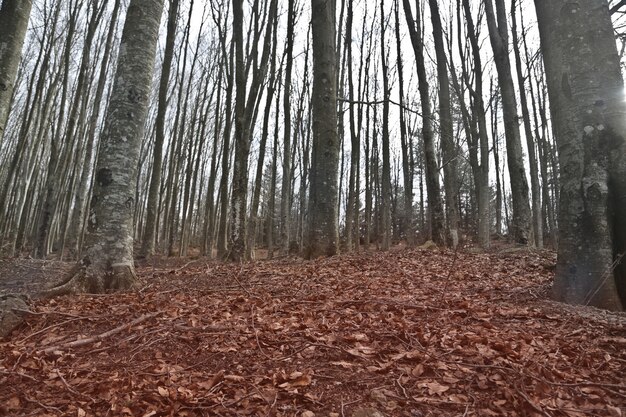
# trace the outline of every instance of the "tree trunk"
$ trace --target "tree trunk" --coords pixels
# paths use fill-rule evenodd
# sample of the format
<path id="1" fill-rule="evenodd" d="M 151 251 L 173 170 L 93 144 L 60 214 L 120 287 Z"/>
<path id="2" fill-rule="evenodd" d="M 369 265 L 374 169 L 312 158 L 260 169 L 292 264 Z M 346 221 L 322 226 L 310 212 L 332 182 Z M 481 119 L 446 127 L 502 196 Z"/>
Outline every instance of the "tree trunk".
<path id="1" fill-rule="evenodd" d="M 165 120 L 168 101 L 168 88 L 172 63 L 174 54 L 174 50 L 178 18 L 179 0 L 170 0 L 167 27 L 167 31 L 163 61 L 159 84 L 158 97 L 158 104 L 156 120 L 156 134 L 153 152 L 153 165 L 150 179 L 150 183 L 147 204 L 147 213 L 145 230 L 140 253 L 142 257 L 150 256 L 154 254 L 155 246 L 155 237 L 157 225 L 157 214 L 159 194 L 161 182 L 163 155 L 163 147 L 165 139 Z"/>
<path id="2" fill-rule="evenodd" d="M 516 243 L 528 245 L 531 219 L 531 214 L 529 202 L 529 189 L 526 177 L 521 142 L 521 136 L 518 121 L 517 106 L 508 50 L 508 30 L 504 0 L 496 0 L 497 18 L 494 12 L 492 0 L 485 0 L 484 4 L 488 24 L 489 34 L 494 56 L 502 100 L 502 104 L 510 182 L 513 206 L 513 219 L 510 232 Z"/>
<path id="3" fill-rule="evenodd" d="M 472 47 L 472 51 L 474 72 L 473 109 L 474 116 L 477 120 L 480 154 L 480 164 L 478 168 L 477 194 L 478 212 L 478 240 L 481 247 L 487 249 L 490 245 L 490 227 L 491 223 L 490 210 L 489 161 L 489 142 L 483 97 L 482 59 L 481 58 L 477 32 L 475 28 L 469 4 L 469 0 L 463 0 L 463 6 L 468 27 L 468 36 Z"/>
<path id="4" fill-rule="evenodd" d="M 12 100 L 14 84 L 21 58 L 23 44 L 28 25 L 32 4 L 32 0 L 4 0 L 0 7 L 0 144 L 4 135 L 5 125 L 7 121 Z"/>
<path id="5" fill-rule="evenodd" d="M 559 164 L 561 168 L 561 198 L 559 216 L 559 245 L 556 275 L 552 291 L 553 298 L 572 304 L 586 304 L 619 311 L 623 308 L 616 288 L 626 289 L 622 257 L 626 248 L 626 215 L 623 209 L 626 192 L 626 107 L 623 94 L 624 88 L 607 0 L 590 0 L 583 2 L 555 0 L 549 2 L 535 0 L 552 117 L 559 153 Z"/>
<path id="6" fill-rule="evenodd" d="M 381 41 L 380 45 L 383 86 L 383 105 L 381 141 L 382 147 L 382 166 L 381 203 L 380 236 L 382 240 L 381 245 L 381 249 L 385 251 L 390 249 L 391 243 L 391 200 L 390 155 L 389 122 L 389 110 L 390 90 L 388 72 L 388 55 L 386 51 L 385 33 L 386 29 L 386 20 L 384 17 L 384 0 L 380 0 L 380 7 L 381 16 L 380 23 L 380 37 Z"/>
<path id="7" fill-rule="evenodd" d="M 453 135 L 453 124 L 451 110 L 449 80 L 441 20 L 437 0 L 429 0 L 435 45 L 439 86 L 439 108 L 440 136 L 443 159 L 444 181 L 447 221 L 451 247 L 456 248 L 459 242 L 459 210 L 457 204 L 458 192 L 457 181 L 457 150 Z"/>
<path id="8" fill-rule="evenodd" d="M 517 80 L 520 93 L 520 103 L 529 158 L 532 200 L 532 227 L 534 238 L 534 245 L 538 248 L 543 248 L 543 225 L 541 213 L 541 192 L 539 184 L 538 166 L 535 148 L 535 141 L 533 138 L 525 86 L 525 78 L 522 71 L 522 65 L 520 49 L 517 31 L 516 4 L 517 0 L 512 0 L 511 9 L 513 44 Z M 522 37 L 526 36 L 522 27 Z"/>
<path id="9" fill-rule="evenodd" d="M 283 115 L 284 119 L 283 124 L 283 154 L 282 175 L 280 209 L 280 235 L 281 243 L 280 250 L 283 255 L 288 253 L 290 236 L 290 215 L 291 203 L 290 199 L 291 193 L 291 133 L 291 91 L 293 60 L 293 49 L 295 33 L 294 25 L 295 15 L 295 0 L 288 0 L 287 33 L 285 56 L 285 74 L 283 96 Z"/>
<path id="10" fill-rule="evenodd" d="M 309 259 L 324 255 L 330 256 L 337 253 L 339 240 L 337 218 L 337 204 L 338 194 L 337 175 L 339 152 L 339 140 L 337 132 L 337 105 L 335 39 L 336 30 L 335 13 L 335 0 L 311 0 L 312 16 L 313 71 L 312 106 L 313 134 L 309 205 L 308 234 L 306 255 Z"/>
<path id="11" fill-rule="evenodd" d="M 100 116 L 101 106 L 107 79 L 107 75 L 110 59 L 110 54 L 112 49 L 115 29 L 118 21 L 121 3 L 121 0 L 115 0 L 107 34 L 105 44 L 94 100 L 93 109 L 88 123 L 87 142 L 87 147 L 84 158 L 83 169 L 75 201 L 76 219 L 73 225 L 74 249 L 76 256 L 80 258 L 83 240 L 85 220 L 85 213 L 87 204 L 86 200 L 88 196 L 89 178 L 89 174 L 92 173 L 94 149 L 97 142 L 96 137 Z"/>
<path id="12" fill-rule="evenodd" d="M 89 219 L 86 254 L 77 264 L 64 283 L 48 291 L 48 295 L 83 292 L 100 293 L 111 290 L 123 290 L 137 286 L 133 257 L 133 235 L 134 189 L 140 145 L 147 113 L 163 0 L 131 0 L 122 36 L 118 66 L 101 141 L 101 150 L 98 156 Z"/>
<path id="13" fill-rule="evenodd" d="M 403 213 L 402 224 L 403 232 L 406 237 L 407 246 L 413 247 L 415 243 L 415 235 L 413 205 L 413 168 L 411 164 L 410 157 L 412 151 L 408 136 L 406 119 L 404 107 L 404 81 L 402 49 L 402 40 L 400 32 L 399 0 L 394 0 L 394 7 L 395 32 L 396 46 L 396 55 L 398 76 L 399 102 L 400 138 L 401 143 L 402 169 L 404 182 L 403 193 Z"/>
<path id="14" fill-rule="evenodd" d="M 420 14 L 419 1 L 416 1 L 416 19 L 413 18 L 409 0 L 402 0 L 417 65 L 418 85 L 421 103 L 423 124 L 422 129 L 426 170 L 425 172 L 430 230 L 428 237 L 439 245 L 445 244 L 444 222 L 443 215 L 443 204 L 441 199 L 439 177 L 432 124 L 432 115 L 429 86 L 426 72 L 424 54 L 424 44 L 421 32 L 422 28 Z"/>

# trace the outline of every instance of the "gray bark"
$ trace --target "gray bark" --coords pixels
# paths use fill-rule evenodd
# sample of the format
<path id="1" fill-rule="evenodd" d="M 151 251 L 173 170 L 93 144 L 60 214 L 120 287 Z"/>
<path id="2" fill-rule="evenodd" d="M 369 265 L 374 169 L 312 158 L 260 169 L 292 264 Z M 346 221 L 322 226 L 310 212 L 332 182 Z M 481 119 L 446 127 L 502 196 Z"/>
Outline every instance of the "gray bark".
<path id="1" fill-rule="evenodd" d="M 168 18 L 166 40 L 161 74 L 159 83 L 158 102 L 158 106 L 156 120 L 156 134 L 153 155 L 153 162 L 147 204 L 147 213 L 145 229 L 140 255 L 143 256 L 149 256 L 154 254 L 155 244 L 155 237 L 157 225 L 157 214 L 159 194 L 161 181 L 163 158 L 163 146 L 165 139 L 165 120 L 168 101 L 168 88 L 174 52 L 174 48 L 178 18 L 179 0 L 170 0 Z"/>
<path id="2" fill-rule="evenodd" d="M 287 34 L 285 55 L 286 59 L 285 64 L 285 75 L 283 96 L 283 105 L 284 119 L 283 123 L 284 131 L 283 136 L 284 148 L 282 170 L 281 198 L 280 211 L 280 233 L 281 245 L 280 250 L 282 254 L 288 254 L 290 237 L 291 181 L 291 137 L 292 133 L 291 122 L 291 91 L 293 60 L 295 7 L 295 0 L 288 0 L 288 12 Z"/>
<path id="3" fill-rule="evenodd" d="M 388 71 L 388 57 L 385 40 L 386 20 L 384 17 L 384 0 L 380 0 L 380 7 L 381 16 L 380 23 L 380 30 L 381 44 L 380 44 L 383 85 L 383 104 L 381 146 L 382 144 L 382 165 L 381 204 L 380 234 L 382 250 L 389 250 L 391 245 L 391 198 L 390 157 L 389 120 L 390 102 L 390 89 Z"/>
<path id="4" fill-rule="evenodd" d="M 96 166 L 94 187 L 92 194 L 86 242 L 86 255 L 77 264 L 64 283 L 50 290 L 48 294 L 87 292 L 95 293 L 133 288 L 137 283 L 133 258 L 133 217 L 135 202 L 135 185 L 140 146 L 146 119 L 161 15 L 164 0 L 131 0 L 128 10 L 120 47 L 117 70 L 101 140 L 101 146 Z"/>
<path id="5" fill-rule="evenodd" d="M 468 27 L 468 36 L 472 47 L 472 51 L 474 72 L 474 88 L 472 92 L 473 104 L 473 112 L 477 122 L 478 146 L 480 149 L 480 164 L 478 168 L 476 185 L 477 189 L 478 217 L 478 240 L 481 247 L 487 249 L 490 245 L 490 224 L 491 220 L 490 213 L 489 160 L 489 142 L 483 97 L 483 89 L 482 60 L 480 54 L 480 46 L 469 4 L 469 0 L 463 0 L 463 6 Z"/>
<path id="6" fill-rule="evenodd" d="M 309 203 L 308 234 L 306 255 L 309 259 L 324 255 L 330 256 L 337 253 L 339 240 L 337 218 L 339 141 L 337 130 L 337 106 L 335 38 L 336 33 L 335 10 L 335 0 L 311 0 L 312 14 L 313 72 L 312 105 L 312 126 L 313 132 Z"/>
<path id="7" fill-rule="evenodd" d="M 537 160 L 535 148 L 535 141 L 533 137 L 527 100 L 525 86 L 525 78 L 522 71 L 522 66 L 520 48 L 517 31 L 516 4 L 516 0 L 512 0 L 511 11 L 513 46 L 517 79 L 520 92 L 520 102 L 529 159 L 531 184 L 532 202 L 532 227 L 534 238 L 534 243 L 536 247 L 543 248 L 543 225 L 541 213 L 541 202 Z M 525 34 L 522 27 L 522 36 L 525 37 Z"/>
<path id="8" fill-rule="evenodd" d="M 429 238 L 439 245 L 443 245 L 445 241 L 443 210 L 443 204 L 440 191 L 438 168 L 435 150 L 432 123 L 432 110 L 430 100 L 429 86 L 424 61 L 424 44 L 421 32 L 421 25 L 419 1 L 416 1 L 416 19 L 413 18 L 409 0 L 403 0 L 403 5 L 417 64 L 418 85 L 421 103 L 423 124 L 422 129 L 422 137 L 424 146 L 425 164 L 425 171 L 430 230 L 428 234 Z"/>
<path id="9" fill-rule="evenodd" d="M 527 244 L 529 239 L 531 216 L 529 201 L 529 189 L 525 171 L 523 153 L 521 143 L 521 136 L 518 122 L 517 105 L 508 51 L 508 30 L 504 0 L 496 0 L 496 13 L 494 13 L 492 0 L 485 0 L 485 10 L 488 24 L 489 34 L 494 56 L 502 100 L 502 105 L 508 162 L 513 208 L 513 218 L 510 233 L 515 241 L 520 244 Z"/>
<path id="10" fill-rule="evenodd" d="M 439 90 L 439 104 L 440 138 L 443 157 L 444 182 L 446 206 L 447 222 L 451 247 L 456 248 L 459 242 L 459 211 L 457 203 L 458 188 L 457 183 L 457 150 L 453 135 L 453 126 L 450 99 L 450 85 L 443 36 L 443 32 L 437 0 L 429 0 L 435 45 Z"/>
<path id="11" fill-rule="evenodd" d="M 536 6 L 553 123 L 558 149 L 561 178 L 559 221 L 559 245 L 556 275 L 552 291 L 553 298 L 572 304 L 588 304 L 603 308 L 617 310 L 623 309 L 616 287 L 624 287 L 624 265 L 618 265 L 626 247 L 626 212 L 623 207 L 626 190 L 626 110 L 623 94 L 624 88 L 607 0 L 591 0 L 576 2 L 561 0 L 545 1 L 535 0 Z"/>
<path id="12" fill-rule="evenodd" d="M 32 0 L 4 0 L 0 7 L 0 144 L 3 138 L 5 125 L 8 118 L 14 86 L 22 51 L 23 44 L 28 25 L 32 4 Z"/>

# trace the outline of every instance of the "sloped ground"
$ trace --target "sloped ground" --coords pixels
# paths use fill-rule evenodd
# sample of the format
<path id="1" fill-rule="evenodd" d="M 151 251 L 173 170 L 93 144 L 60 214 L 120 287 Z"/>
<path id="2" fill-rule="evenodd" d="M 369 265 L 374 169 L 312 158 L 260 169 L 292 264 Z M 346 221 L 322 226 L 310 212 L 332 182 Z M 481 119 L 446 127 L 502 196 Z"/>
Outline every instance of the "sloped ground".
<path id="1" fill-rule="evenodd" d="M 618 416 L 626 414 L 626 316 L 585 307 L 571 307 L 546 300 L 555 260 L 550 252 L 479 255 L 436 251 L 405 250 L 388 253 L 368 253 L 307 262 L 298 260 L 266 261 L 242 265 L 220 264 L 199 260 L 168 265 L 165 261 L 138 269 L 147 285 L 137 293 L 59 298 L 37 302 L 25 325 L 15 332 L 10 342 L 0 343 L 0 414 L 15 416 L 343 416 L 363 415 L 356 410 L 370 407 L 387 416 Z"/>

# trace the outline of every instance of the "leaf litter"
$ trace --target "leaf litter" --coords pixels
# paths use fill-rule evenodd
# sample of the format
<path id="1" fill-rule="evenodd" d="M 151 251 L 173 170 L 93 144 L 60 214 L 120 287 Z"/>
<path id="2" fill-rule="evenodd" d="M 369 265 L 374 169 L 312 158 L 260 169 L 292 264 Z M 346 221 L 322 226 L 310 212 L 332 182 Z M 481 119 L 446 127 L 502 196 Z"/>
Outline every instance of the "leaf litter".
<path id="1" fill-rule="evenodd" d="M 385 253 L 359 253 L 312 261 L 285 259 L 234 265 L 198 259 L 188 261 L 161 259 L 137 269 L 146 286 L 134 293 L 62 297 L 36 301 L 26 323 L 0 346 L 0 415 L 21 416 L 339 416 L 373 415 L 396 416 L 626 416 L 626 315 L 553 302 L 548 296 L 556 259 L 552 252 L 526 251 L 507 254 L 476 254 L 404 249 Z"/>

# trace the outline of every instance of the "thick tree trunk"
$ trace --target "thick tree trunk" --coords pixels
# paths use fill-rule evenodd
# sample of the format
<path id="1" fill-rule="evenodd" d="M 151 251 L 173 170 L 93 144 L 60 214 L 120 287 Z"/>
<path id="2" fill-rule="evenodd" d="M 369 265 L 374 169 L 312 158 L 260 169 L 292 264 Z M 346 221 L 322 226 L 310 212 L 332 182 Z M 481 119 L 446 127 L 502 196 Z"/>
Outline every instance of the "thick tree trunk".
<path id="1" fill-rule="evenodd" d="M 64 283 L 48 291 L 48 295 L 83 292 L 100 293 L 107 291 L 133 288 L 137 283 L 133 258 L 133 213 L 136 202 L 134 186 L 137 174 L 137 164 L 149 99 L 163 0 L 131 0 L 128 10 L 120 47 L 118 66 L 101 141 L 101 150 L 98 156 L 89 218 L 86 253 Z"/>
<path id="2" fill-rule="evenodd" d="M 624 88 L 607 0 L 591 0 L 580 2 L 561 0 L 544 1 L 535 0 L 536 6 L 554 130 L 559 151 L 561 198 L 559 214 L 559 244 L 557 268 L 552 294 L 558 300 L 574 304 L 588 304 L 603 308 L 617 310 L 623 309 L 616 287 L 624 288 L 624 269 L 622 257 L 626 248 L 626 215 L 624 209 L 624 198 L 626 192 L 626 106 L 623 95 Z"/>
<path id="3" fill-rule="evenodd" d="M 0 7 L 0 144 L 3 138 L 5 125 L 7 121 L 9 113 L 15 80 L 21 57 L 23 44 L 28 25 L 32 4 L 32 0 L 4 0 Z"/>
<path id="4" fill-rule="evenodd" d="M 313 74 L 312 105 L 313 134 L 309 205 L 308 234 L 306 255 L 309 259 L 324 255 L 333 255 L 337 253 L 339 240 L 337 219 L 338 179 L 339 138 L 337 132 L 337 105 L 335 39 L 336 30 L 335 13 L 335 0 L 311 0 L 312 14 Z"/>
<path id="5" fill-rule="evenodd" d="M 513 206 L 513 218 L 510 233 L 514 240 L 520 244 L 528 244 L 531 220 L 531 214 L 529 202 L 529 189 L 526 177 L 517 110 L 517 106 L 508 49 L 508 30 L 504 0 L 496 0 L 497 17 L 493 7 L 492 0 L 485 0 L 484 4 L 488 24 L 489 34 L 494 56 L 502 100 L 502 104 L 510 182 Z"/>
<path id="6" fill-rule="evenodd" d="M 75 220 L 72 225 L 73 231 L 71 232 L 74 240 L 74 251 L 77 257 L 80 257 L 84 235 L 85 215 L 87 204 L 89 181 L 89 173 L 91 173 L 93 168 L 93 161 L 94 149 L 97 142 L 96 137 L 100 116 L 102 100 L 107 79 L 106 78 L 110 60 L 110 53 L 113 47 L 114 33 L 118 21 L 121 3 L 121 0 L 115 0 L 104 47 L 103 58 L 100 67 L 98 81 L 94 97 L 93 109 L 88 123 L 87 142 L 83 166 L 83 170 L 78 187 L 75 204 Z"/>

